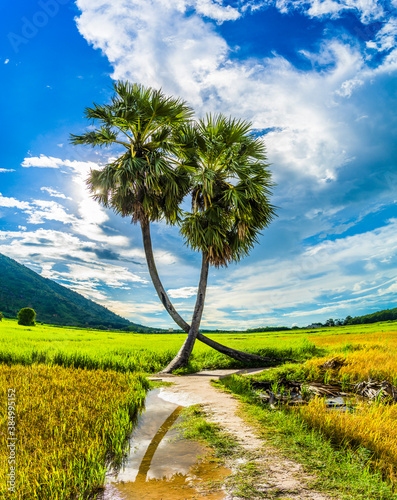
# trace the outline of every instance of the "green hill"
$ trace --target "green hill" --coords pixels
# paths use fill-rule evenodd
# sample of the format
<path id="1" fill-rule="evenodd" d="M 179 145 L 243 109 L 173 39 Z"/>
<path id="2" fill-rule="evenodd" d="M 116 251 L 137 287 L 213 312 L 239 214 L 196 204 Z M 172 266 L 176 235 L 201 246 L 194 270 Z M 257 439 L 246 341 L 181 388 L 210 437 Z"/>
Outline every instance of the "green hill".
<path id="1" fill-rule="evenodd" d="M 0 310 L 6 318 L 16 318 L 18 311 L 24 307 L 32 307 L 37 313 L 36 321 L 56 325 L 109 329 L 118 329 L 145 332 L 153 331 L 152 329 L 132 322 L 115 314 L 104 307 L 63 286 L 43 277 L 12 259 L 0 254 Z"/>
<path id="2" fill-rule="evenodd" d="M 397 319 L 397 307 L 392 309 L 388 309 L 375 312 L 371 314 L 355 317 L 348 316 L 345 320 L 344 324 L 350 325 L 353 324 L 365 324 L 377 322 L 390 321 Z"/>

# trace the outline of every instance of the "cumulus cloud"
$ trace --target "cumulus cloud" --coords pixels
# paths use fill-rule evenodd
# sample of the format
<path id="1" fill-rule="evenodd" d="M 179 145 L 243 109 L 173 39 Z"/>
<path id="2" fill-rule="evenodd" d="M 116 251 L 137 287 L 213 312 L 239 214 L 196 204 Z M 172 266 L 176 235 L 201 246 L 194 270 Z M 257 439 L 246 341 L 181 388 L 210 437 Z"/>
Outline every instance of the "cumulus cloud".
<path id="1" fill-rule="evenodd" d="M 391 221 L 372 231 L 347 238 L 342 235 L 370 213 L 377 213 L 395 199 L 395 183 L 390 173 L 396 159 L 384 145 L 392 139 L 394 107 L 378 96 L 392 96 L 386 80 L 397 69 L 396 20 L 375 0 L 332 0 L 236 2 L 233 7 L 220 0 L 118 0 L 76 0 L 81 13 L 76 20 L 81 35 L 108 58 L 114 69 L 113 79 L 126 78 L 162 89 L 167 93 L 183 96 L 202 116 L 207 111 L 228 113 L 252 121 L 257 133 L 265 136 L 269 159 L 277 182 L 276 204 L 280 206 L 278 228 L 273 234 L 283 240 L 276 257 L 271 252 L 271 243 L 262 245 L 260 256 L 212 277 L 203 324 L 244 328 L 261 324 L 278 323 L 277 318 L 305 318 L 307 308 L 318 316 L 345 311 L 348 304 L 372 304 L 389 298 L 396 285 L 391 281 L 396 269 L 396 222 Z M 89 170 L 98 168 L 99 162 L 41 156 L 25 158 L 21 167 L 57 169 L 68 174 L 73 183 L 73 192 L 62 193 L 51 187 L 41 188 L 51 200 L 21 200 L 0 196 L 0 207 L 24 211 L 28 223 L 48 227 L 56 223 L 64 225 L 65 235 L 22 230 L 12 236 L 0 234 L 6 252 L 13 237 L 13 255 L 26 259 L 26 249 L 45 275 L 68 283 L 76 289 L 102 303 L 110 303 L 109 294 L 103 287 L 128 293 L 132 286 L 146 287 L 146 277 L 132 270 L 132 259 L 144 257 L 141 249 L 129 248 L 129 238 L 114 232 L 109 236 L 111 224 L 109 213 L 88 197 L 85 182 Z M 242 59 L 220 34 L 217 24 L 238 20 L 270 6 L 284 13 L 295 12 L 320 19 L 342 18 L 345 13 L 355 14 L 363 23 L 379 22 L 367 28 L 374 38 L 366 44 L 347 34 L 336 40 L 326 33 L 313 49 L 298 52 L 304 71 L 276 52 L 269 56 Z M 195 274 L 183 250 L 169 248 L 155 252 L 161 274 L 171 280 L 170 297 L 179 299 L 181 310 L 190 314 L 196 289 Z M 130 307 L 113 296 L 113 306 L 126 315 L 139 315 L 148 322 L 151 313 L 161 322 L 162 306 L 139 294 L 139 302 Z M 365 181 L 378 189 L 376 204 L 365 187 Z M 119 266 L 103 266 L 101 262 L 107 256 L 110 261 L 126 260 Z M 68 269 L 56 267 L 61 250 Z M 334 241 L 321 242 L 327 235 L 335 235 Z M 62 206 L 62 200 L 71 199 L 76 203 Z"/>
<path id="2" fill-rule="evenodd" d="M 44 220 L 56 221 L 61 222 L 65 224 L 71 224 L 75 221 L 75 217 L 72 215 L 67 213 L 64 207 L 58 203 L 51 201 L 39 200 L 35 200 L 30 204 L 30 208 L 24 212 L 29 213 L 28 222 L 32 224 L 41 224 Z"/>
<path id="3" fill-rule="evenodd" d="M 163 307 L 160 302 L 150 301 L 142 301 L 138 299 L 133 303 L 129 302 L 112 300 L 106 299 L 106 306 L 116 313 L 123 317 L 134 318 L 134 322 L 140 322 L 146 325 L 146 324 L 161 326 L 166 326 L 167 322 L 160 316 L 163 311 Z"/>
<path id="4" fill-rule="evenodd" d="M 63 166 L 68 167 L 77 173 L 83 172 L 84 174 L 88 173 L 90 169 L 94 169 L 98 168 L 98 164 L 94 162 L 81 161 L 77 160 L 71 160 L 67 159 L 65 160 L 53 157 L 47 156 L 42 154 L 38 157 L 29 157 L 25 158 L 21 164 L 22 167 L 27 168 L 35 167 L 38 168 L 51 168 L 58 169 Z"/>
<path id="5" fill-rule="evenodd" d="M 72 175 L 72 179 L 78 191 L 77 196 L 75 192 L 74 200 L 77 206 L 77 214 L 68 213 L 62 205 L 53 201 L 35 200 L 29 204 L 25 205 L 25 210 L 29 215 L 28 222 L 35 224 L 41 224 L 45 220 L 51 220 L 60 222 L 71 225 L 73 231 L 95 241 L 99 241 L 119 246 L 126 246 L 130 243 L 127 237 L 119 235 L 109 235 L 104 232 L 102 225 L 109 220 L 109 216 L 105 210 L 96 202 L 91 198 L 86 185 L 86 178 L 91 169 L 99 169 L 98 162 L 64 159 L 46 156 L 42 154 L 38 157 L 29 157 L 24 159 L 21 165 L 26 168 L 57 168 L 66 167 Z M 43 187 L 40 189 L 54 197 L 66 199 L 72 199 L 61 193 L 51 188 Z"/>
<path id="6" fill-rule="evenodd" d="M 20 201 L 12 197 L 4 197 L 0 192 L 0 207 L 14 208 L 23 209 L 28 209 L 30 208 L 30 204 L 28 202 Z"/>
<path id="7" fill-rule="evenodd" d="M 304 73 L 278 54 L 261 60 L 255 59 L 239 60 L 230 58 L 231 49 L 224 38 L 214 30 L 213 25 L 204 21 L 198 2 L 192 5 L 193 13 L 185 17 L 186 2 L 166 3 L 159 0 L 124 0 L 115 4 L 108 1 L 79 0 L 77 4 L 82 12 L 76 21 L 80 32 L 94 47 L 102 50 L 114 67 L 113 78 L 137 81 L 156 87 L 161 87 L 167 92 L 182 96 L 202 114 L 206 111 L 222 111 L 252 120 L 256 129 L 272 129 L 265 137 L 272 162 L 283 168 L 311 176 L 319 183 L 326 183 L 337 179 L 337 171 L 350 161 L 351 155 L 349 151 L 355 139 L 350 114 L 352 109 L 345 109 L 337 99 L 350 97 L 374 77 L 374 70 L 366 65 L 365 55 L 356 46 L 336 40 L 324 40 L 319 53 L 302 52 L 302 56 L 313 63 L 313 69 Z M 357 12 L 364 18 L 376 18 L 383 13 L 379 2 L 276 2 L 281 11 L 299 7 L 310 15 L 322 15 L 350 10 Z"/>

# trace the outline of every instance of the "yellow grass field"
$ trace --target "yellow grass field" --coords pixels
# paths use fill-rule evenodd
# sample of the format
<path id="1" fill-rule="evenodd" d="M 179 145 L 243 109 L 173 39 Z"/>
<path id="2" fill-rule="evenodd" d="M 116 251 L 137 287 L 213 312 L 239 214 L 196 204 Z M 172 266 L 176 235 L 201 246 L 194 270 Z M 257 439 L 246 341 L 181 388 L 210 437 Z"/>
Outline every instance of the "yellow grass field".
<path id="1" fill-rule="evenodd" d="M 22 499 L 31 500 L 35 498 L 57 500 L 82 497 L 102 487 L 108 460 L 121 460 L 126 437 L 131 430 L 134 416 L 143 403 L 148 382 L 143 377 L 135 374 L 123 374 L 110 371 L 91 371 L 42 365 L 22 366 L 0 365 L 0 430 L 0 499 Z"/>
<path id="2" fill-rule="evenodd" d="M 347 381 L 356 382 L 363 380 L 373 379 L 381 381 L 385 380 L 397 386 L 397 331 L 391 329 L 390 331 L 374 332 L 368 333 L 364 336 L 363 334 L 353 334 L 340 338 L 340 336 L 324 336 L 312 339 L 318 347 L 325 347 L 336 353 L 344 361 L 344 365 L 336 371 L 332 371 L 329 375 L 339 380 L 343 379 Z M 317 368 L 330 358 L 332 354 L 325 357 L 310 360 L 305 364 L 310 368 Z"/>
<path id="3" fill-rule="evenodd" d="M 332 439 L 341 443 L 347 442 L 354 446 L 367 449 L 372 460 L 372 465 L 378 468 L 388 477 L 397 482 L 397 406 L 374 403 L 370 405 L 366 403 L 361 403 L 351 411 L 331 411 L 327 408 L 323 399 L 315 398 L 305 407 L 300 409 L 301 417 L 312 426 L 320 430 Z"/>
<path id="4" fill-rule="evenodd" d="M 349 443 L 354 447 L 363 447 L 368 450 L 372 465 L 379 469 L 391 480 L 397 481 L 397 404 L 361 403 L 351 411 L 331 411 L 327 409 L 324 401 L 318 398 L 311 401 L 308 406 L 300 409 L 300 413 L 303 419 L 313 427 L 319 429 L 334 440 L 341 443 Z M 335 351 L 324 357 L 308 360 L 305 365 L 310 377 L 319 380 L 329 379 L 341 381 L 347 383 L 355 383 L 366 380 L 387 381 L 397 386 L 397 331 L 367 332 L 365 337 L 361 334 L 352 334 L 347 337 L 325 336 L 316 339 L 316 345 L 326 347 Z M 324 371 L 320 366 L 333 357 L 337 358 L 344 364 L 337 369 Z"/>

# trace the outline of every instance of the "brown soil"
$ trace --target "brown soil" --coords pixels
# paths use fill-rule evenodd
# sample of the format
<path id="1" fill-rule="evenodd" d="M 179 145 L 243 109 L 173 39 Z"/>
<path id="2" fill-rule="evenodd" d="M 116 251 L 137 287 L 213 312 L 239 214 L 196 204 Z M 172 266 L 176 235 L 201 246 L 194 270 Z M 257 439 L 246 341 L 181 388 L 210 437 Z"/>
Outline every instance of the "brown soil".
<path id="1" fill-rule="evenodd" d="M 193 404 L 201 404 L 206 412 L 209 420 L 214 422 L 236 437 L 238 441 L 246 451 L 250 462 L 254 462 L 260 472 L 255 481 L 255 487 L 259 493 L 251 498 L 276 498 L 300 500 L 328 500 L 336 497 L 331 497 L 313 490 L 309 485 L 315 478 L 304 472 L 302 465 L 281 455 L 282 454 L 263 439 L 258 438 L 254 428 L 247 424 L 239 415 L 240 406 L 238 400 L 230 394 L 213 387 L 209 382 L 213 379 L 218 379 L 233 373 L 251 373 L 261 371 L 261 369 L 252 369 L 248 370 L 221 370 L 205 371 L 183 376 L 163 375 L 152 377 L 152 380 L 159 380 L 172 382 L 173 386 L 161 388 L 160 398 L 185 406 Z M 238 500 L 239 496 L 234 496 L 233 492 L 227 492 L 226 500 Z M 241 463 L 227 464 L 233 470 L 237 470 Z"/>

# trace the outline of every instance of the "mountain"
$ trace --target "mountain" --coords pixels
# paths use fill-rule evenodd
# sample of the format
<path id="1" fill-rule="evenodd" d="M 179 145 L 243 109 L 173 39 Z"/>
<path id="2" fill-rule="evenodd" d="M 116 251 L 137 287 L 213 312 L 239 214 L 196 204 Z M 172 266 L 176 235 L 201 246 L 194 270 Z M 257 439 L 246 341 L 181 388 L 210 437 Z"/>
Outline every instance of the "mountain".
<path id="1" fill-rule="evenodd" d="M 36 321 L 56 325 L 99 328 L 104 329 L 119 329 L 132 331 L 147 332 L 153 331 L 153 329 L 132 322 L 115 314 L 104 307 L 63 286 L 43 277 L 12 259 L 0 254 L 0 310 L 7 318 L 16 318 L 18 311 L 24 307 L 31 307 L 37 312 Z"/>

